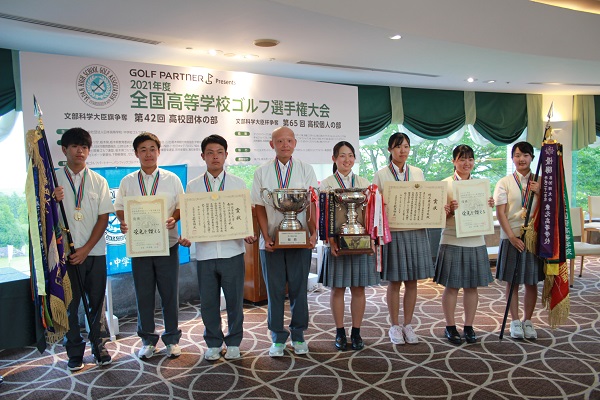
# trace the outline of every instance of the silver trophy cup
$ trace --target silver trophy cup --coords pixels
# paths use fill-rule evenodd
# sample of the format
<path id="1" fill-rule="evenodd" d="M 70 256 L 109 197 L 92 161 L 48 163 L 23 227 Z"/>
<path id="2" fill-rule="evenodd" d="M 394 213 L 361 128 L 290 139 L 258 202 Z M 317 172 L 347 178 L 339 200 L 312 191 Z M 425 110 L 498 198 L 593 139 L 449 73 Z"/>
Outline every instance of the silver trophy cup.
<path id="1" fill-rule="evenodd" d="M 367 189 L 355 188 L 349 188 L 347 189 L 335 189 L 334 192 L 335 197 L 338 203 L 345 204 L 347 209 L 347 220 L 340 228 L 339 233 L 343 235 L 360 235 L 365 234 L 366 231 L 363 225 L 357 221 L 358 214 L 356 208 L 366 202 L 367 197 L 365 193 Z"/>
<path id="2" fill-rule="evenodd" d="M 306 189 L 275 189 L 271 191 L 266 188 L 261 188 L 261 197 L 265 203 L 272 204 L 274 208 L 283 214 L 284 218 L 279 227 L 280 230 L 294 231 L 298 231 L 303 229 L 302 225 L 297 218 L 297 215 L 306 209 L 310 203 L 310 192 Z"/>

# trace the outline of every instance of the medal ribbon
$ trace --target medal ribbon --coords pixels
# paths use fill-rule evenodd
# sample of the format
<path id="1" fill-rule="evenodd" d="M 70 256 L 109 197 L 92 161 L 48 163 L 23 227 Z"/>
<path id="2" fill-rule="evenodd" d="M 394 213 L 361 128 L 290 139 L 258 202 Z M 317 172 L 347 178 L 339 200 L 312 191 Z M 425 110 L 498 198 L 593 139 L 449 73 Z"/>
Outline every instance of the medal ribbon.
<path id="1" fill-rule="evenodd" d="M 81 182 L 77 191 L 76 192 L 73 179 L 68 171 L 66 167 L 64 167 L 64 171 L 67 178 L 69 182 L 75 196 L 75 206 L 76 210 L 81 210 L 81 204 L 84 192 L 84 188 L 87 175 L 87 169 L 88 168 L 84 169 L 84 173 Z"/>
<path id="2" fill-rule="evenodd" d="M 341 176 L 337 170 L 335 174 L 334 174 L 338 184 L 340 187 L 341 188 L 345 189 L 347 188 Z M 355 187 L 355 176 L 356 175 L 352 174 L 351 183 L 351 187 Z"/>
<path id="3" fill-rule="evenodd" d="M 145 184 L 142 174 L 141 170 L 139 171 L 138 172 L 138 181 L 140 188 L 141 194 L 144 196 L 148 195 Z M 155 195 L 158 186 L 159 176 L 160 172 L 158 170 L 157 172 L 153 182 L 151 190 L 150 195 Z"/>
<path id="4" fill-rule="evenodd" d="M 396 181 L 400 181 L 398 173 L 397 174 L 395 167 L 392 165 L 394 164 L 390 162 L 390 163 L 388 166 L 392 173 Z M 404 169 L 405 169 L 404 176 L 404 181 L 409 181 L 409 168 L 407 164 L 405 162 Z"/>
<path id="5" fill-rule="evenodd" d="M 207 171 L 204 176 L 204 181 L 205 187 L 207 192 L 211 192 L 213 191 L 212 186 L 210 182 L 210 180 L 208 176 L 209 173 Z M 218 189 L 218 191 L 223 191 L 224 189 L 225 180 L 226 176 L 226 172 L 223 172 L 223 178 Z"/>
<path id="6" fill-rule="evenodd" d="M 531 174 L 528 179 L 525 191 L 523 188 L 520 180 L 516 171 L 512 174 L 521 192 L 521 198 L 522 208 L 525 208 L 528 202 L 528 200 L 530 196 L 530 187 L 529 183 L 531 178 Z"/>
<path id="7" fill-rule="evenodd" d="M 283 174 L 282 174 L 278 159 L 276 158 L 274 163 L 275 165 L 276 174 L 278 183 L 278 188 L 288 188 L 290 181 L 291 176 L 293 167 L 293 162 L 292 158 L 290 158 L 285 176 L 285 178 L 283 178 Z"/>

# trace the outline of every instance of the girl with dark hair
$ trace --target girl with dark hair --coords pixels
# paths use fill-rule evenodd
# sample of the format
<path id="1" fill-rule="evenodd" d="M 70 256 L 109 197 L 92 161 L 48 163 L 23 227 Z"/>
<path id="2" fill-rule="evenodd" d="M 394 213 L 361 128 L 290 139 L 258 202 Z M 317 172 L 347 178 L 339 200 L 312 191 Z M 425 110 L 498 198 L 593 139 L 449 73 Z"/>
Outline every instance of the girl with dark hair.
<path id="1" fill-rule="evenodd" d="M 536 208 L 538 202 L 535 194 L 539 193 L 540 185 L 532 178 L 531 163 L 534 157 L 534 150 L 532 145 L 526 142 L 519 142 L 512 147 L 512 159 L 517 171 L 499 180 L 495 188 L 494 194 L 497 218 L 501 227 L 499 252 L 497 262 L 496 278 L 506 282 L 506 296 L 508 297 L 519 253 L 521 253 L 519 271 L 517 278 L 518 285 L 514 286 L 510 311 L 512 321 L 510 325 L 511 338 L 537 340 L 537 333 L 531 321 L 537 300 L 538 292 L 537 288 L 538 282 L 544 280 L 543 261 L 534 254 L 526 250 L 524 242 L 520 238 L 521 234 L 520 230 L 526 216 L 526 209 L 530 196 L 534 196 L 532 210 Z M 525 284 L 524 307 L 524 320 L 520 321 L 518 291 L 521 284 Z"/>
<path id="2" fill-rule="evenodd" d="M 455 325 L 455 315 L 458 293 L 462 287 L 463 291 L 464 325 L 463 333 L 467 343 L 475 343 L 477 338 L 473 328 L 473 323 L 478 304 L 478 287 L 486 287 L 493 281 L 484 236 L 479 236 L 456 238 L 455 211 L 460 212 L 458 201 L 453 198 L 452 182 L 472 179 L 471 173 L 474 167 L 474 152 L 470 146 L 462 144 L 456 147 L 453 152 L 454 175 L 443 180 L 448 182 L 448 200 L 445 206 L 447 221 L 442 233 L 438 253 L 434 281 L 445 287 L 442 297 L 442 306 L 446 321 L 445 337 L 453 344 L 462 344 L 462 339 Z M 487 202 L 490 207 L 494 207 L 494 200 L 490 197 Z"/>
<path id="3" fill-rule="evenodd" d="M 366 305 L 365 286 L 380 284 L 380 277 L 376 269 L 373 255 L 360 254 L 354 255 L 338 255 L 339 250 L 337 242 L 331 237 L 325 251 L 322 274 L 324 285 L 331 288 L 330 299 L 331 310 L 336 327 L 336 335 L 335 346 L 340 352 L 347 349 L 347 339 L 344 324 L 344 316 L 345 306 L 344 299 L 346 288 L 350 286 L 351 298 L 350 310 L 352 319 L 351 340 L 352 350 L 359 350 L 363 348 L 364 344 L 360 334 L 360 329 Z M 352 144 L 343 141 L 336 144 L 333 149 L 333 174 L 322 181 L 321 190 L 345 188 L 366 188 L 371 183 L 366 179 L 355 175 L 352 171 L 355 161 L 355 152 Z"/>
<path id="4" fill-rule="evenodd" d="M 428 234 L 425 229 L 392 229 L 392 242 L 383 246 L 382 265 L 383 263 L 382 279 L 389 281 L 387 288 L 387 302 L 391 323 L 389 334 L 391 342 L 395 344 L 418 344 L 418 337 L 415 333 L 411 324 L 417 298 L 417 280 L 430 278 L 434 276 L 434 266 L 432 260 Z M 383 183 L 387 181 L 425 181 L 422 170 L 416 167 L 407 165 L 406 161 L 410 153 L 410 140 L 405 133 L 395 132 L 388 141 L 388 150 L 390 154 L 390 163 L 375 174 L 374 182 L 383 192 Z M 399 326 L 400 290 L 403 283 L 405 287 L 403 303 L 404 319 L 403 326 Z"/>

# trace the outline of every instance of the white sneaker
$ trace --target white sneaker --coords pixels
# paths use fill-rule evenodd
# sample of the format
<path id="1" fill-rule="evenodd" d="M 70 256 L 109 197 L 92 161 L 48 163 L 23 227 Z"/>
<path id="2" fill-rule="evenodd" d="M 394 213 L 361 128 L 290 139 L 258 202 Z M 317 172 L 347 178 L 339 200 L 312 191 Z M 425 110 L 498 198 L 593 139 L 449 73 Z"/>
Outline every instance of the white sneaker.
<path id="1" fill-rule="evenodd" d="M 408 325 L 405 325 L 402 329 L 402 334 L 403 332 L 405 338 L 405 342 L 409 344 L 418 344 L 419 340 L 412 327 L 409 323 Z"/>
<path id="2" fill-rule="evenodd" d="M 510 334 L 512 338 L 517 339 L 523 339 L 524 337 L 524 333 L 521 321 L 519 320 L 514 320 L 511 322 L 510 329 Z"/>
<path id="3" fill-rule="evenodd" d="M 272 357 L 282 357 L 284 354 L 285 344 L 281 343 L 273 343 L 269 350 L 269 356 Z"/>
<path id="4" fill-rule="evenodd" d="M 221 355 L 221 347 L 211 347 L 206 350 L 204 355 L 204 359 L 210 361 L 214 361 L 220 359 Z"/>
<path id="5" fill-rule="evenodd" d="M 292 346 L 294 349 L 295 354 L 299 355 L 306 354 L 310 351 L 309 350 L 307 343 L 304 341 L 294 341 L 296 342 L 292 342 Z"/>
<path id="6" fill-rule="evenodd" d="M 155 346 L 151 345 L 144 345 L 139 351 L 137 356 L 141 359 L 148 359 L 152 357 L 156 351 L 156 350 Z"/>
<path id="7" fill-rule="evenodd" d="M 166 346 L 166 353 L 167 357 L 171 357 L 175 358 L 180 356 L 181 354 L 181 349 L 179 345 L 177 344 L 170 344 Z"/>
<path id="8" fill-rule="evenodd" d="M 399 325 L 394 325 L 390 328 L 389 333 L 389 335 L 390 339 L 393 344 L 401 345 L 405 344 L 404 334 L 403 336 L 402 330 Z"/>
<path id="9" fill-rule="evenodd" d="M 532 324 L 531 320 L 528 320 L 524 321 L 523 326 L 524 338 L 527 339 L 532 340 L 536 340 L 537 338 L 537 333 Z"/>
<path id="10" fill-rule="evenodd" d="M 227 346 L 227 349 L 224 358 L 228 360 L 233 360 L 241 358 L 240 350 L 238 346 Z"/>

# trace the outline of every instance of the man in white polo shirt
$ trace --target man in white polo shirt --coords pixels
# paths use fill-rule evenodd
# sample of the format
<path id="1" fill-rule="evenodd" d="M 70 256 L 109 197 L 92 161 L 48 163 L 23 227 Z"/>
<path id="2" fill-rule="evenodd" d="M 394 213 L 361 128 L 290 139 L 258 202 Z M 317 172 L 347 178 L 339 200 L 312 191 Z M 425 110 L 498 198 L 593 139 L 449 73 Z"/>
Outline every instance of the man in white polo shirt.
<path id="1" fill-rule="evenodd" d="M 286 341 L 290 335 L 295 354 L 306 354 L 309 350 L 303 334 L 308 327 L 307 281 L 312 257 L 310 248 L 292 248 L 274 249 L 276 230 L 283 218 L 282 212 L 276 211 L 273 205 L 265 203 L 261 197 L 261 188 L 276 189 L 280 188 L 307 189 L 318 185 L 315 173 L 311 165 L 292 157 L 297 142 L 293 131 L 285 126 L 273 130 L 270 145 L 275 151 L 276 155 L 275 159 L 267 162 L 259 167 L 255 172 L 252 190 L 252 201 L 255 206 L 258 221 L 265 244 L 261 254 L 263 274 L 267 289 L 268 303 L 268 326 L 271 332 L 273 343 L 269 351 L 271 357 L 283 357 Z M 309 242 L 314 248 L 317 238 L 315 206 L 311 204 L 312 221 L 307 222 L 306 211 L 299 214 L 298 218 L 304 227 L 308 228 L 310 235 Z M 288 332 L 284 327 L 284 306 L 286 294 L 286 284 L 290 301 L 291 319 Z"/>
<path id="2" fill-rule="evenodd" d="M 69 330 L 66 334 L 64 342 L 69 359 L 67 367 L 74 372 L 83 368 L 83 357 L 86 345 L 81 335 L 78 314 L 82 294 L 74 268 L 78 268 L 83 284 L 83 289 L 88 299 L 90 310 L 90 336 L 97 347 L 95 361 L 99 366 L 111 364 L 111 357 L 106 349 L 105 344 L 109 337 L 104 314 L 104 303 L 107 278 L 106 261 L 106 243 L 104 233 L 108 223 L 109 214 L 114 211 L 106 179 L 87 167 L 86 162 L 92 143 L 91 135 L 82 128 L 71 128 L 62 135 L 61 142 L 62 150 L 67 159 L 67 166 L 56 172 L 58 185 L 54 192 L 55 198 L 63 203 L 67 220 L 76 252 L 69 255 L 67 271 L 71 282 L 73 298 L 68 308 Z"/>
<path id="3" fill-rule="evenodd" d="M 200 290 L 201 310 L 202 319 L 205 326 L 204 339 L 208 347 L 203 358 L 210 361 L 218 360 L 221 356 L 223 342 L 226 346 L 225 359 L 231 360 L 241 358 L 239 347 L 243 337 L 243 297 L 245 270 L 244 257 L 245 249 L 244 242 L 253 243 L 257 240 L 255 236 L 251 236 L 244 239 L 226 240 L 195 243 L 196 251 L 198 281 Z M 202 158 L 208 167 L 205 173 L 189 182 L 186 189 L 186 193 L 201 193 L 232 190 L 246 189 L 246 185 L 243 180 L 225 171 L 224 166 L 227 155 L 227 142 L 221 135 L 210 135 L 201 142 Z M 220 299 L 221 288 L 224 294 L 227 308 L 228 334 L 224 335 L 221 326 Z M 185 246 L 192 245 L 188 239 L 182 238 L 181 243 Z"/>
<path id="4" fill-rule="evenodd" d="M 132 273 L 136 295 L 138 316 L 137 332 L 144 344 L 137 354 L 140 359 L 148 359 L 154 355 L 159 336 L 155 331 L 154 313 L 155 309 L 155 293 L 157 288 L 161 299 L 164 324 L 164 331 L 160 338 L 166 346 L 166 357 L 177 357 L 182 353 L 178 344 L 182 333 L 178 326 L 178 302 L 179 266 L 177 222 L 180 218 L 179 195 L 183 193 L 183 188 L 180 180 L 176 174 L 158 167 L 158 158 L 160 154 L 160 140 L 152 133 L 144 132 L 135 138 L 133 144 L 135 154 L 140 162 L 140 170 L 127 175 L 122 179 L 115 201 L 115 209 L 121 225 L 121 232 L 126 233 L 128 228 L 124 219 L 124 197 L 133 196 L 163 194 L 168 197 L 166 226 L 169 231 L 169 255 L 162 256 L 132 257 Z"/>

